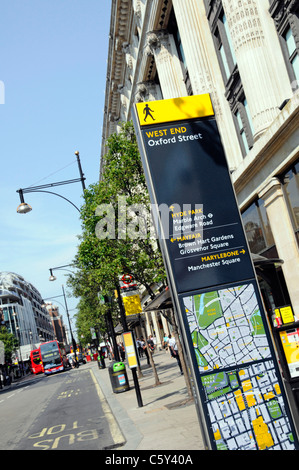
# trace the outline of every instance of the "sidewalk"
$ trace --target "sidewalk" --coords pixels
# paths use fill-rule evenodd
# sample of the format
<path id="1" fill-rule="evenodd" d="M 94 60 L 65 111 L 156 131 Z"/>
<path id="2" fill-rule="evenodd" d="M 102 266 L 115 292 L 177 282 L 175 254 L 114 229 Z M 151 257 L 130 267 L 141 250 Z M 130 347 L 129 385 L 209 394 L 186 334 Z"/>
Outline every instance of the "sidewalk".
<path id="1" fill-rule="evenodd" d="M 141 369 L 143 376 L 138 378 L 143 406 L 139 408 L 131 371 L 126 365 L 127 374 L 131 390 L 119 393 L 113 393 L 108 368 L 111 363 L 106 359 L 106 369 L 99 369 L 95 362 L 92 366 L 95 376 L 123 435 L 126 443 L 118 448 L 122 450 L 204 450 L 204 446 L 194 401 L 188 394 L 184 377 L 180 372 L 176 360 L 163 350 L 155 352 L 153 358 L 161 385 L 155 386 L 155 378 L 152 368 L 147 365 L 146 358 L 141 358 Z"/>
<path id="2" fill-rule="evenodd" d="M 0 393 L 3 389 L 3 391 L 8 390 L 15 386 L 17 384 L 19 384 L 27 381 L 31 381 L 36 377 L 30 373 L 28 374 L 26 374 L 17 378 L 14 378 L 10 385 L 4 385 L 2 382 L 2 388 L 0 388 Z"/>

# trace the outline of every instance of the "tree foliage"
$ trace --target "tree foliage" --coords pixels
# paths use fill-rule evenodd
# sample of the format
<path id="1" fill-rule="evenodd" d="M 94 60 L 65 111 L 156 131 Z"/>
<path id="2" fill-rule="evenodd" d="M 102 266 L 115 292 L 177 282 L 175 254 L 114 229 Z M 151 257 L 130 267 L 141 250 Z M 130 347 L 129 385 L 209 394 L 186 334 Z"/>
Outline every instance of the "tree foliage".
<path id="1" fill-rule="evenodd" d="M 70 276 L 68 284 L 72 289 L 74 295 L 81 298 L 79 305 L 79 313 L 77 318 L 79 330 L 83 329 L 83 318 L 88 318 L 88 322 L 96 322 L 103 313 L 103 309 L 99 308 L 97 295 L 100 291 L 104 294 L 109 295 L 113 293 L 121 275 L 129 273 L 133 275 L 138 284 L 146 289 L 152 297 L 152 285 L 157 282 L 165 282 L 166 277 L 162 257 L 155 238 L 150 213 L 150 202 L 133 126 L 131 122 L 123 124 L 120 133 L 111 135 L 107 142 L 107 152 L 102 163 L 103 171 L 100 181 L 90 186 L 84 193 L 85 203 L 81 209 L 82 231 L 77 255 L 74 262 L 78 270 L 77 274 Z"/>
<path id="2" fill-rule="evenodd" d="M 12 355 L 14 351 L 18 348 L 19 344 L 19 342 L 15 336 L 11 333 L 9 333 L 7 329 L 4 326 L 0 328 L 0 341 L 4 346 L 4 358 L 0 358 L 5 360 L 2 362 L 10 363 L 12 360 Z"/>

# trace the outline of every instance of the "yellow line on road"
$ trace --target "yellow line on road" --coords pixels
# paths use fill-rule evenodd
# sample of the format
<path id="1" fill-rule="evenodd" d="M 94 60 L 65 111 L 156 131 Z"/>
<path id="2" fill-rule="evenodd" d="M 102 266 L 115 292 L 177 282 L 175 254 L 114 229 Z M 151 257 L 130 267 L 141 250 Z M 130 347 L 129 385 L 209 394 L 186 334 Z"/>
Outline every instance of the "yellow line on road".
<path id="1" fill-rule="evenodd" d="M 126 441 L 123 435 L 120 430 L 120 429 L 106 400 L 105 396 L 104 396 L 100 387 L 92 370 L 90 370 L 91 376 L 96 388 L 96 390 L 102 405 L 103 411 L 107 419 L 109 427 L 109 429 L 115 444 L 115 447 L 119 446 L 124 445 Z"/>

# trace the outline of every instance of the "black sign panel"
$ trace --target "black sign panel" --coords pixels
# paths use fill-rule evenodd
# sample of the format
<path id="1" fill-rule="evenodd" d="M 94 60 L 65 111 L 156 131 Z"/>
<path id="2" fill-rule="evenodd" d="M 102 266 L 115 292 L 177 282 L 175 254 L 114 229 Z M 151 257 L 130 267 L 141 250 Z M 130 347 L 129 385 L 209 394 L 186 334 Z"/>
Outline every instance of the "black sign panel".
<path id="1" fill-rule="evenodd" d="M 200 114 L 201 104 L 206 98 L 197 96 L 151 103 L 149 116 L 147 104 L 138 103 L 134 115 L 139 145 L 156 220 L 156 225 L 163 255 L 173 302 L 193 377 L 198 400 L 196 402 L 205 441 L 210 449 L 231 450 L 298 449 L 298 442 L 285 394 L 261 299 L 260 294 L 226 160 L 216 123 L 208 106 Z M 168 109 L 172 109 L 173 121 L 168 120 Z M 152 125 L 146 125 L 150 116 Z"/>
<path id="2" fill-rule="evenodd" d="M 166 243 L 178 292 L 186 292 L 196 289 L 254 277 L 253 269 L 236 202 L 225 157 L 216 124 L 214 119 L 199 120 L 182 122 L 178 125 L 162 125 L 145 129 L 141 131 L 157 203 L 159 207 L 163 233 Z"/>

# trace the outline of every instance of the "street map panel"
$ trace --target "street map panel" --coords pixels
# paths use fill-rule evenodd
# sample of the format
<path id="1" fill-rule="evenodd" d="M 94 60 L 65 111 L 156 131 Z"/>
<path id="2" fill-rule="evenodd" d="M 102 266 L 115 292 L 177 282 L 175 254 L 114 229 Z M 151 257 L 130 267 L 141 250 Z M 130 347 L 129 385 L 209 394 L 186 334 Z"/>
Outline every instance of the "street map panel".
<path id="1" fill-rule="evenodd" d="M 192 339 L 207 410 L 216 448 L 220 450 L 250 450 L 281 449 L 286 450 L 295 449 L 290 423 L 286 412 L 284 399 L 276 372 L 256 294 L 254 285 L 250 283 L 185 297 L 183 301 Z"/>

